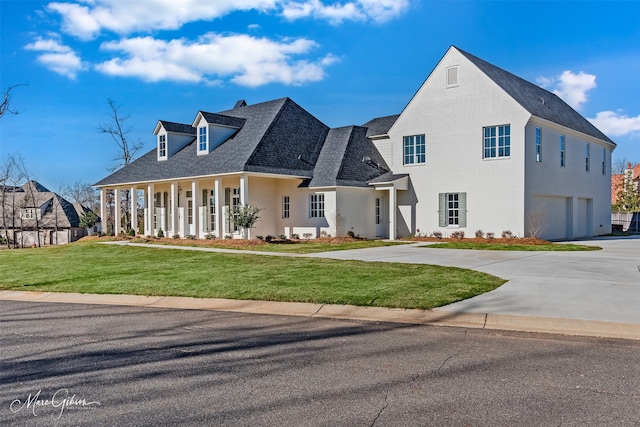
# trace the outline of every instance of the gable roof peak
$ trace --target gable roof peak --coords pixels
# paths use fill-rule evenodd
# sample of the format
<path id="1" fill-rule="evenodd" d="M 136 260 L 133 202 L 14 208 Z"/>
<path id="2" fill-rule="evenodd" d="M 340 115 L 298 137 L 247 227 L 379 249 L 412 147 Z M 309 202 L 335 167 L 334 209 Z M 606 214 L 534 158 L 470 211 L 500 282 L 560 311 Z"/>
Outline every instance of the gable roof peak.
<path id="1" fill-rule="evenodd" d="M 552 122 L 611 144 L 615 146 L 614 142 L 584 117 L 555 94 L 514 74 L 507 71 L 452 45 L 451 49 L 456 50 L 496 84 L 533 116 Z"/>

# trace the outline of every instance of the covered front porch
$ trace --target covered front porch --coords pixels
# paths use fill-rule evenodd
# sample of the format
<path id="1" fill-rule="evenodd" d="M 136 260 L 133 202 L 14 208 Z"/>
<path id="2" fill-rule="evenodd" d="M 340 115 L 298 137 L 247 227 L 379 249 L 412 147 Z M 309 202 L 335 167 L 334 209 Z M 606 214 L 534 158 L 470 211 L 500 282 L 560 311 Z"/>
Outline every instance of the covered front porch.
<path id="1" fill-rule="evenodd" d="M 116 235 L 133 230 L 143 230 L 144 235 L 151 236 L 179 237 L 212 238 L 250 238 L 248 229 L 246 237 L 241 235 L 241 230 L 235 227 L 229 214 L 233 209 L 250 203 L 249 190 L 249 176 L 243 173 L 233 175 L 132 184 L 127 186 L 107 187 L 100 187 L 101 216 L 107 218 L 109 212 L 113 212 L 113 231 Z M 123 201 L 123 194 L 129 191 L 128 204 Z M 139 219 L 137 213 L 142 211 L 143 224 L 138 223 Z M 131 213 L 124 220 L 126 211 Z M 254 177 L 251 181 L 257 183 L 258 179 Z"/>

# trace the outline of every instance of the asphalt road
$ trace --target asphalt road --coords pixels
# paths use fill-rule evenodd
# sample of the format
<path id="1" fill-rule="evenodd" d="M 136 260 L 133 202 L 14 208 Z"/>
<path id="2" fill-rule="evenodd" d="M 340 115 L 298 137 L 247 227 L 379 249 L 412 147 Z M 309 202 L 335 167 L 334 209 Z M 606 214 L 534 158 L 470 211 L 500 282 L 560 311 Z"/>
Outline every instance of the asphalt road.
<path id="1" fill-rule="evenodd" d="M 175 426 L 233 425 L 254 426 L 622 426 L 640 424 L 640 342 L 478 330 L 192 310 L 0 301 L 0 425 Z"/>

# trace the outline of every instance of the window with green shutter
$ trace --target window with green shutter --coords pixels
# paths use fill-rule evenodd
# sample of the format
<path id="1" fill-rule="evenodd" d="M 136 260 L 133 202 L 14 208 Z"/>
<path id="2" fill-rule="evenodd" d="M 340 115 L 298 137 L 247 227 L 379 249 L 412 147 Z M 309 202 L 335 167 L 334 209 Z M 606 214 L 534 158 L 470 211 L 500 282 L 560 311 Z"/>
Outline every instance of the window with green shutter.
<path id="1" fill-rule="evenodd" d="M 467 211 L 466 200 L 466 193 L 439 193 L 439 226 L 442 227 L 466 227 L 466 215 Z"/>

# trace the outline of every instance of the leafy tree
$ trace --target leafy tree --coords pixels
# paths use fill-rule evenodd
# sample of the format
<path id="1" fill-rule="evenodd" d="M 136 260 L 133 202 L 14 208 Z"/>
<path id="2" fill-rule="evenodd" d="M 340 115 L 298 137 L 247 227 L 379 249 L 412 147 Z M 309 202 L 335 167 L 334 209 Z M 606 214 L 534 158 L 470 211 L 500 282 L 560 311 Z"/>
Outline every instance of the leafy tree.
<path id="1" fill-rule="evenodd" d="M 247 237 L 246 232 L 255 225 L 255 224 L 260 218 L 259 214 L 262 209 L 252 205 L 243 205 L 234 208 L 233 210 L 228 213 L 230 219 L 234 226 L 241 230 L 243 237 Z"/>
<path id="2" fill-rule="evenodd" d="M 613 212 L 636 212 L 640 211 L 640 196 L 637 182 L 633 180 L 632 171 L 633 170 L 629 169 L 624 173 L 622 188 L 618 193 L 617 202 L 612 207 Z"/>

